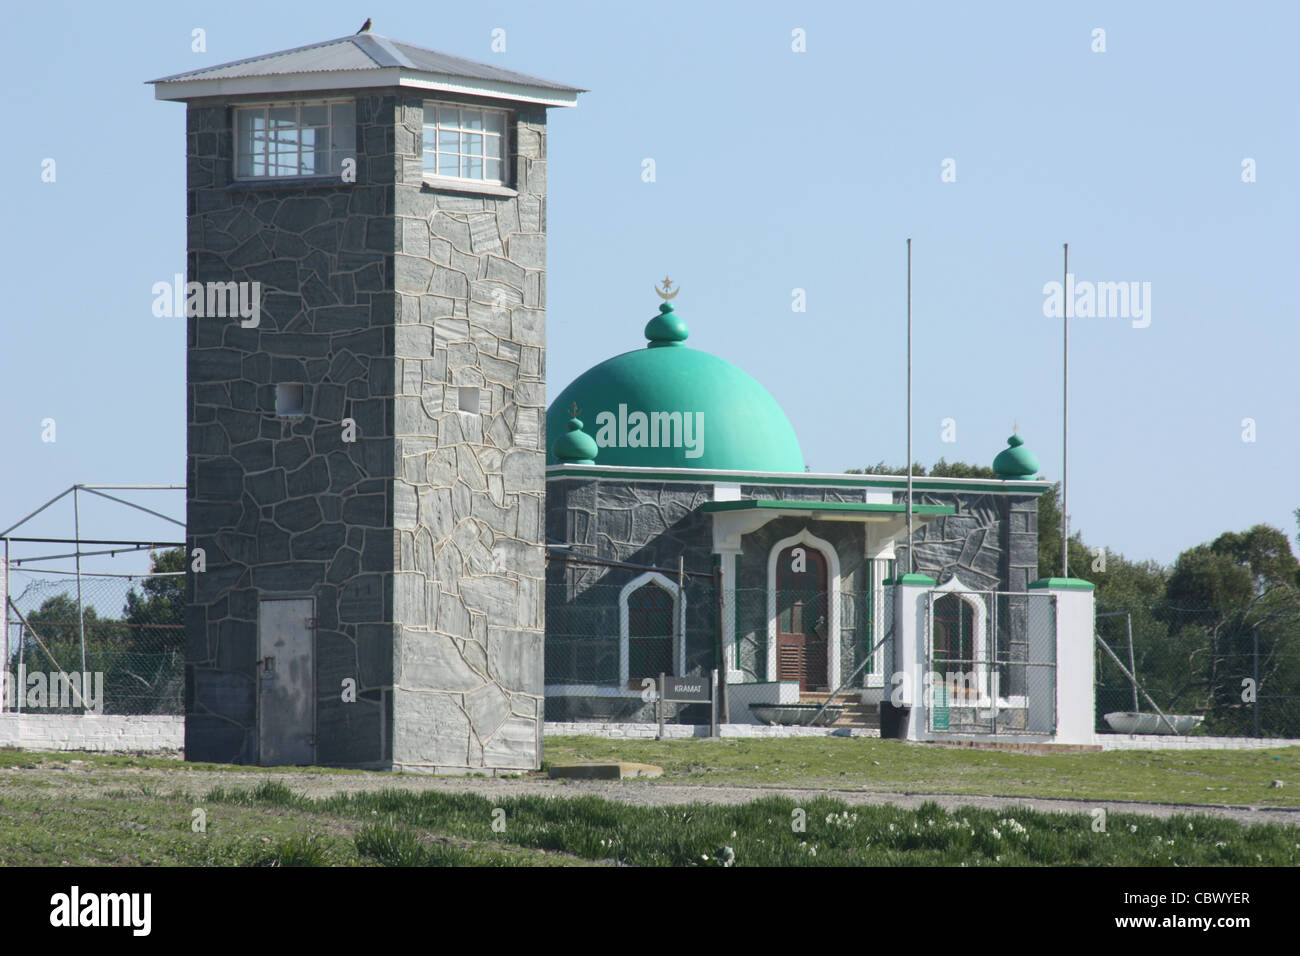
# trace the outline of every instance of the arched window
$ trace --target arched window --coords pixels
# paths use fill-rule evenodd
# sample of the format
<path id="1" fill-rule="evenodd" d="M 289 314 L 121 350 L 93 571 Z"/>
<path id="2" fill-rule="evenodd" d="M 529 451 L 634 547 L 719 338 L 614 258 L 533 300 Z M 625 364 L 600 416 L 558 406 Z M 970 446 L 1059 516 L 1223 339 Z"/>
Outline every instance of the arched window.
<path id="1" fill-rule="evenodd" d="M 657 677 L 660 673 L 673 674 L 674 596 L 657 583 L 647 583 L 628 596 L 628 679 L 633 682 L 645 677 Z"/>
<path id="2" fill-rule="evenodd" d="M 933 660 L 938 671 L 950 673 L 963 673 L 973 670 L 975 663 L 975 631 L 974 610 L 971 604 L 956 594 L 948 594 L 935 601 L 933 608 L 934 633 L 933 642 Z"/>
<path id="3" fill-rule="evenodd" d="M 683 604 L 676 584 L 662 574 L 648 571 L 624 585 L 620 593 L 621 643 L 621 678 L 624 686 L 640 690 L 643 678 L 657 678 L 660 673 L 678 677 L 683 642 L 680 638 L 684 624 Z"/>

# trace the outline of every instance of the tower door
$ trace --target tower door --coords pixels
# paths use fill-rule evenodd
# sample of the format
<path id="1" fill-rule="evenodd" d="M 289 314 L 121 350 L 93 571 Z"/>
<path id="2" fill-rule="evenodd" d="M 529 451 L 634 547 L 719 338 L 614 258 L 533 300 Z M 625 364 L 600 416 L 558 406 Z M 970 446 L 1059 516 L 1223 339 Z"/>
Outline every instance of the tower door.
<path id="1" fill-rule="evenodd" d="M 257 662 L 259 763 L 263 765 L 292 765 L 311 764 L 315 761 L 314 652 L 314 601 L 309 598 L 262 599 L 259 606 L 259 658 Z"/>
<path id="2" fill-rule="evenodd" d="M 800 544 L 784 549 L 778 557 L 776 580 L 777 642 L 777 680 L 799 681 L 801 691 L 827 690 L 829 621 L 828 616 L 827 565 L 825 557 L 815 548 Z"/>

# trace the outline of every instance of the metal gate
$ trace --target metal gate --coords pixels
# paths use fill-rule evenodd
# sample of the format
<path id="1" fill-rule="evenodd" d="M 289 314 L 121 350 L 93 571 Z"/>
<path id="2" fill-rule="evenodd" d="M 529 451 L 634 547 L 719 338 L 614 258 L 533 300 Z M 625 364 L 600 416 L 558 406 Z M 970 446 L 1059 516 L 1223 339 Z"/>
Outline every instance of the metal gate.
<path id="1" fill-rule="evenodd" d="M 933 590 L 926 595 L 925 672 L 924 679 L 929 731 L 971 735 L 1022 734 L 1051 735 L 1057 726 L 1056 674 L 1057 661 L 1055 595 L 1020 592 Z"/>

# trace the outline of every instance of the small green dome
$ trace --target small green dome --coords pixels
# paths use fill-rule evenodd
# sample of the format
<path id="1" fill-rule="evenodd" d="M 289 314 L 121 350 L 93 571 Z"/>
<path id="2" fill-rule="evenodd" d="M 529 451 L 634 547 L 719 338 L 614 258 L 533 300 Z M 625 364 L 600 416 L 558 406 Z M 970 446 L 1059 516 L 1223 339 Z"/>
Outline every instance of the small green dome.
<path id="1" fill-rule="evenodd" d="M 566 432 L 554 443 L 551 450 L 553 457 L 565 463 L 582 464 L 593 464 L 598 452 L 598 447 L 594 439 L 583 431 L 584 423 L 579 419 L 575 417 L 569 419 Z"/>
<path id="2" fill-rule="evenodd" d="M 548 465 L 584 461 L 599 453 L 599 464 L 609 466 L 803 473 L 804 462 L 795 432 L 778 403 L 757 380 L 723 359 L 687 346 L 688 326 L 665 301 L 645 328 L 648 346 L 607 359 L 578 377 L 554 399 L 546 415 L 547 435 L 561 435 L 548 456 Z M 592 424 L 594 438 L 565 428 L 575 402 Z M 593 444 L 593 454 L 568 458 L 575 447 L 563 444 L 577 434 Z"/>
<path id="3" fill-rule="evenodd" d="M 1008 447 L 1000 452 L 993 461 L 993 468 L 1000 478 L 1014 480 L 1031 480 L 1039 473 L 1039 463 L 1036 455 L 1024 447 L 1024 440 L 1016 433 L 1008 438 Z"/>
<path id="4" fill-rule="evenodd" d="M 690 334 L 685 322 L 675 314 L 671 303 L 665 302 L 660 305 L 660 314 L 652 318 L 647 324 L 644 331 L 649 343 L 647 347 L 682 346 Z"/>

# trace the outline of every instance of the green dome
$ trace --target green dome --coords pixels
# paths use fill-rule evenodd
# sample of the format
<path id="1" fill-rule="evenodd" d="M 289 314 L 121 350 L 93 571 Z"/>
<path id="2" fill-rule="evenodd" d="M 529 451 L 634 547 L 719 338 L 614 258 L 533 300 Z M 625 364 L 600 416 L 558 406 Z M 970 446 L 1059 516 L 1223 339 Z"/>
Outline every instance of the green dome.
<path id="1" fill-rule="evenodd" d="M 732 471 L 804 472 L 804 462 L 795 432 L 777 402 L 758 382 L 742 370 L 713 355 L 685 346 L 688 329 L 666 301 L 645 328 L 649 346 L 616 356 L 584 372 L 557 396 L 547 412 L 547 436 L 561 436 L 548 453 L 548 465 L 562 463 L 570 450 L 560 443 L 576 433 L 566 430 L 575 404 L 588 422 L 586 434 L 594 437 L 600 465 L 658 468 L 687 468 Z"/>
<path id="2" fill-rule="evenodd" d="M 1013 434 L 1008 440 L 1008 447 L 999 453 L 994 460 L 993 467 L 999 478 L 1018 480 L 1032 480 L 1039 472 L 1039 463 L 1037 457 L 1031 451 L 1024 447 L 1024 440 L 1017 434 Z"/>
<path id="3" fill-rule="evenodd" d="M 554 458 L 567 463 L 580 464 L 593 464 L 599 448 L 593 439 L 583 431 L 584 423 L 574 416 L 569 419 L 566 432 L 553 444 L 551 452 Z"/>

